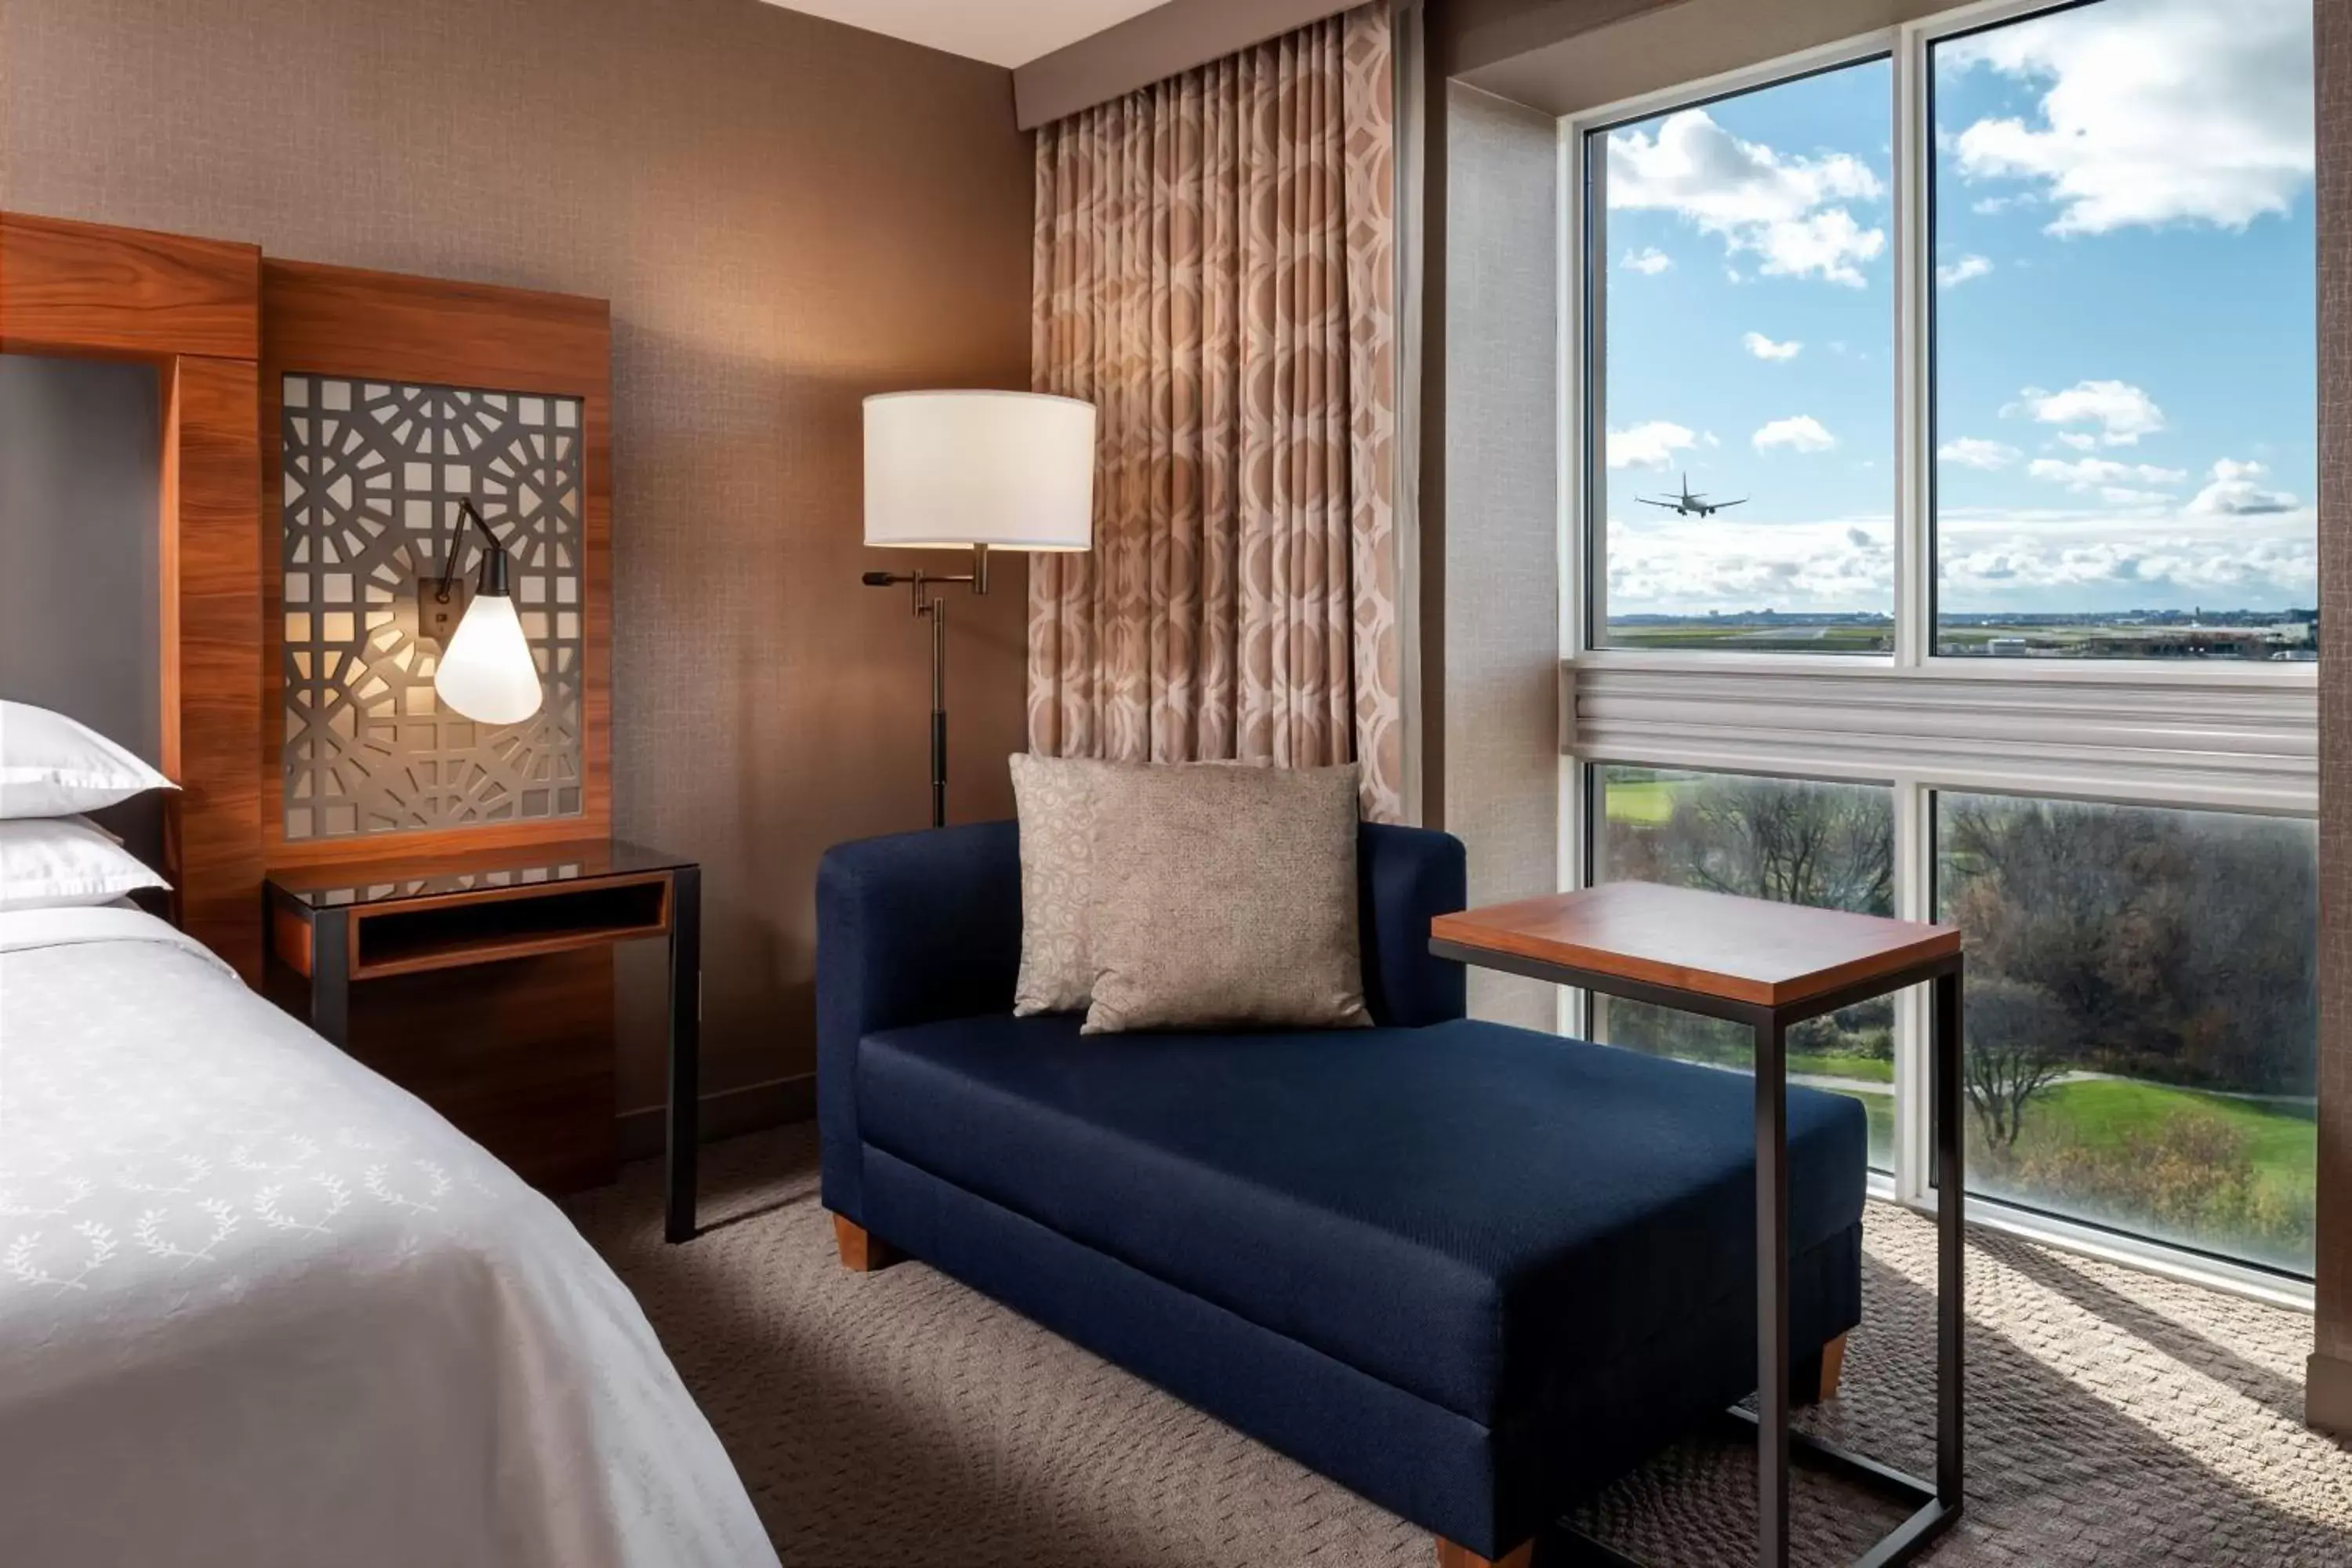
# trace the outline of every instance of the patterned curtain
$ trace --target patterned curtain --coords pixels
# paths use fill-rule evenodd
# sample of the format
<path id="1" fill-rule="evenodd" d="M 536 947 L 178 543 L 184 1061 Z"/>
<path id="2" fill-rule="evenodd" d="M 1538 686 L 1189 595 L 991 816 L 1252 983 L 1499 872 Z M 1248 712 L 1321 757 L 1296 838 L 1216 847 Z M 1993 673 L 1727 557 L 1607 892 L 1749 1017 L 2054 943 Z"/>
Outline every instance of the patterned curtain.
<path id="1" fill-rule="evenodd" d="M 1029 731 L 1034 752 L 1137 761 L 1249 760 L 1297 767 L 1360 760 L 1367 816 L 1399 819 L 1403 780 L 1395 476 L 1394 134 L 1389 5 L 1376 2 L 1045 127 L 1037 141 L 1033 385 L 1090 400 L 1099 407 L 1095 550 L 1087 554 L 1030 558 Z"/>

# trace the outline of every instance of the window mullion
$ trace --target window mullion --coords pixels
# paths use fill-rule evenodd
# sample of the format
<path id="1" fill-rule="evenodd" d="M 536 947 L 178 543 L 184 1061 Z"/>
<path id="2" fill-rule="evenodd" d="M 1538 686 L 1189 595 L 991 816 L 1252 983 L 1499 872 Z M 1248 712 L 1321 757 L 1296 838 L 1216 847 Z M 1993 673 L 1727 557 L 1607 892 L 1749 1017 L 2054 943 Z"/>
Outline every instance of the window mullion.
<path id="1" fill-rule="evenodd" d="M 1930 1110 L 1927 1089 L 1930 1081 L 1927 1058 L 1928 988 L 1916 985 L 1896 997 L 1895 1015 L 1895 1189 L 1897 1201 L 1917 1205 L 1930 1195 Z M 1933 919 L 1932 789 L 1920 780 L 1898 780 L 1895 786 L 1895 912 L 1898 919 L 1923 921 Z"/>
<path id="2" fill-rule="evenodd" d="M 1893 55 L 1894 106 L 1892 173 L 1895 210 L 1895 394 L 1897 410 L 1893 554 L 1895 622 L 1895 661 L 1897 667 L 1917 667 L 1933 655 L 1932 586 L 1934 569 L 1929 516 L 1933 484 L 1932 346 L 1932 227 L 1928 204 L 1933 142 L 1930 132 L 1925 34 L 1915 27 L 1900 30 Z"/>

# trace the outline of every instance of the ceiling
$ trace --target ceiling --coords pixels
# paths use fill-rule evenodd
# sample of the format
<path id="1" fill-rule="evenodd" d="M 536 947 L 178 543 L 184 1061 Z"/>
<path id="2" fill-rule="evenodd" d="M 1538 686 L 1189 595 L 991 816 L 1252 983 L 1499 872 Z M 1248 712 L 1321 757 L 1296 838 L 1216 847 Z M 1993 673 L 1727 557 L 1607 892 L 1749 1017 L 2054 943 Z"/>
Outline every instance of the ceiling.
<path id="1" fill-rule="evenodd" d="M 772 4 L 1007 68 L 1022 65 L 1158 5 L 1162 0 L 769 0 Z"/>

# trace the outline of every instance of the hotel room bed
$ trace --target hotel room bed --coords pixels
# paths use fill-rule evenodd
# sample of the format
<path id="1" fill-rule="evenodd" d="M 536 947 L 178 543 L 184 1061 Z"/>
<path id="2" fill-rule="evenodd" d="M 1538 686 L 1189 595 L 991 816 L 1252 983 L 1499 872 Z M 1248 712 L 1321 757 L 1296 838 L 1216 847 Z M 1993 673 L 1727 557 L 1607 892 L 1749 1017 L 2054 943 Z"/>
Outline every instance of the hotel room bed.
<path id="1" fill-rule="evenodd" d="M 761 1564 L 777 1561 L 734 1470 L 628 1292 L 551 1205 L 433 1112 L 248 991 L 217 958 L 161 921 L 125 907 L 0 913 L 0 1556 L 15 1568 L 144 1564 L 462 1565 Z"/>

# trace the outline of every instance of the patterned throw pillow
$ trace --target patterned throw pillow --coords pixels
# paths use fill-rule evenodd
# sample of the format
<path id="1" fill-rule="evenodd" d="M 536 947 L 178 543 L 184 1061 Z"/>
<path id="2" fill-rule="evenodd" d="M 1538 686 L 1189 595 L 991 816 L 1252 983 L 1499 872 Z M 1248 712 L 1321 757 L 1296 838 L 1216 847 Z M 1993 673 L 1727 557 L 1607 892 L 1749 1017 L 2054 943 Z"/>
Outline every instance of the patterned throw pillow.
<path id="1" fill-rule="evenodd" d="M 1087 931 L 1094 963 L 1087 1034 L 1160 1028 L 1366 1026 L 1370 1024 L 1361 981 L 1356 857 L 1359 769 L 1350 765 L 1303 770 L 1234 768 L 1124 769 L 1096 783 Z"/>
<path id="2" fill-rule="evenodd" d="M 1084 1009 L 1088 1005 L 1095 971 L 1087 926 L 1091 897 L 1090 864 L 1096 780 L 1119 772 L 1144 771 L 1139 766 L 1085 759 L 1049 758 L 1020 753 L 1009 758 L 1019 826 L 1024 940 L 1013 1008 L 1016 1016 Z"/>

